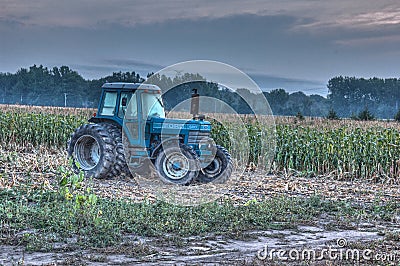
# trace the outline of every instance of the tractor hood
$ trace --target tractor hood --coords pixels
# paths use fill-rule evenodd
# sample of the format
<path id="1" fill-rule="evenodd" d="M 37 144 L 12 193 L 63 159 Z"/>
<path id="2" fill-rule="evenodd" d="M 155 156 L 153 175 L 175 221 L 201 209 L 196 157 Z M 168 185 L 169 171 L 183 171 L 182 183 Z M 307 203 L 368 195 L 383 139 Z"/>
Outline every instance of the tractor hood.
<path id="1" fill-rule="evenodd" d="M 157 131 L 161 132 L 162 131 L 167 134 L 169 132 L 174 133 L 178 132 L 185 133 L 180 131 L 196 131 L 211 132 L 211 123 L 207 121 L 201 120 L 194 120 L 174 119 L 153 117 L 148 120 L 151 127 L 151 131 Z"/>

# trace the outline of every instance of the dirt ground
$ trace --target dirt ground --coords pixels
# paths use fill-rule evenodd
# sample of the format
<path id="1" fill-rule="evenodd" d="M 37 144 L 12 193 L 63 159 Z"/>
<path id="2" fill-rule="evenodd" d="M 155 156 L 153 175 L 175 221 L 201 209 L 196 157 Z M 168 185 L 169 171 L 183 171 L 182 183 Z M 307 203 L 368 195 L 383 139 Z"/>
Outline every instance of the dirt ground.
<path id="1" fill-rule="evenodd" d="M 399 242 L 385 240 L 383 232 L 400 231 L 400 214 L 387 223 L 368 221 L 345 228 L 339 228 L 334 224 L 335 220 L 328 216 L 316 217 L 314 224 L 300 224 L 289 230 L 272 230 L 252 232 L 243 232 L 239 237 L 210 235 L 199 237 L 179 238 L 167 235 L 164 239 L 144 238 L 128 235 L 120 246 L 111 248 L 70 251 L 61 245 L 52 253 L 32 252 L 25 252 L 23 247 L 0 245 L 0 265 L 167 265 L 201 265 L 205 264 L 242 265 L 354 265 L 358 260 L 347 259 L 337 260 L 323 259 L 310 262 L 306 259 L 294 260 L 270 259 L 265 251 L 273 249 L 288 251 L 294 250 L 313 249 L 318 252 L 328 247 L 346 250 L 355 248 L 359 250 L 372 249 L 374 254 L 381 255 L 380 260 L 361 260 L 361 264 L 399 265 L 400 257 Z M 300 177 L 289 174 L 269 175 L 259 170 L 242 173 L 234 173 L 234 183 L 218 191 L 217 196 L 228 197 L 240 204 L 252 200 L 262 200 L 273 196 L 304 197 L 319 195 L 327 199 L 338 200 L 347 200 L 356 204 L 365 204 L 375 202 L 396 201 L 400 199 L 400 184 L 375 183 L 359 180 L 350 181 L 336 180 L 334 176 L 318 177 Z M 0 188 L 22 185 L 27 179 L 26 174 L 28 170 L 34 185 L 54 189 L 54 183 L 58 166 L 66 163 L 64 153 L 41 151 L 17 151 L 11 152 L 0 149 L 0 173 L 7 173 L 0 181 Z M 154 200 L 158 197 L 151 186 L 139 185 L 135 179 L 122 177 L 108 180 L 93 180 L 90 184 L 96 194 L 102 197 L 113 198 L 129 198 L 137 201 Z M 339 238 L 347 242 L 342 248 L 338 243 Z M 385 255 L 386 261 L 381 257 Z M 138 253 L 143 255 L 138 257 Z"/>
<path id="2" fill-rule="evenodd" d="M 224 196 L 240 202 L 256 199 L 261 199 L 280 195 L 293 197 L 318 195 L 332 200 L 348 200 L 366 203 L 400 199 L 400 184 L 395 182 L 377 183 L 366 180 L 354 180 L 348 179 L 342 180 L 334 173 L 328 176 L 302 177 L 294 172 L 271 175 L 259 170 L 240 172 L 233 173 L 229 185 L 217 188 L 217 197 Z M 22 185 L 29 182 L 37 186 L 53 189 L 60 166 L 68 165 L 67 156 L 65 151 L 56 150 L 28 148 L 15 147 L 6 149 L 0 146 L 0 188 L 4 188 Z M 93 180 L 90 184 L 99 196 L 110 198 L 122 197 L 140 201 L 144 199 L 156 199 L 157 195 L 154 194 L 154 183 L 147 185 L 147 179 L 139 179 L 123 177 L 119 177 L 107 180 Z"/>
<path id="3" fill-rule="evenodd" d="M 172 236 L 167 236 L 163 239 L 145 238 L 138 238 L 134 236 L 126 236 L 124 243 L 117 247 L 110 248 L 72 251 L 64 250 L 61 246 L 58 250 L 49 253 L 35 252 L 24 252 L 24 247 L 6 246 L 1 246 L 0 264 L 5 265 L 351 265 L 358 264 L 397 265 L 400 258 L 400 249 L 395 242 L 383 242 L 383 237 L 380 232 L 382 226 L 386 229 L 399 230 L 399 226 L 366 224 L 362 225 L 355 229 L 341 230 L 326 230 L 322 220 L 321 223 L 314 226 L 306 225 L 300 225 L 290 230 L 274 230 L 251 232 L 245 232 L 240 240 L 227 237 L 210 235 L 205 237 L 195 237 L 176 239 Z M 330 248 L 342 250 L 344 255 L 347 250 L 357 249 L 361 252 L 368 249 L 374 252 L 374 256 L 378 255 L 387 256 L 385 260 L 374 260 L 371 254 L 366 261 L 361 255 L 357 257 L 338 257 L 319 259 L 319 254 L 314 261 L 309 262 L 306 257 L 289 257 L 289 253 L 285 253 L 286 260 L 277 258 L 271 259 L 270 254 L 278 255 L 275 253 L 267 253 L 274 249 L 289 252 L 293 250 L 300 252 L 311 249 L 317 252 Z M 338 246 L 340 240 L 347 241 L 346 246 Z M 143 252 L 142 256 L 137 256 L 138 252 Z"/>

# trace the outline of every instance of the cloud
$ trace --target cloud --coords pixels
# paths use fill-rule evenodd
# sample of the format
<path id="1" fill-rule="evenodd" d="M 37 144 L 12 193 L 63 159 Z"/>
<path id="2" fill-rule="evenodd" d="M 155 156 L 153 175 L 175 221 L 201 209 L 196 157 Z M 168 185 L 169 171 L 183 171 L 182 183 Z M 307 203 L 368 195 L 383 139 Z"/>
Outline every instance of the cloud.
<path id="1" fill-rule="evenodd" d="M 383 25 L 396 23 L 400 20 L 397 0 L 376 1 L 372 0 L 349 0 L 326 1 L 304 0 L 283 0 L 279 1 L 269 0 L 254 0 L 250 1 L 234 0 L 227 1 L 223 0 L 194 0 L 190 1 L 180 0 L 161 1 L 157 0 L 87 0 L 83 1 L 79 0 L 62 1 L 46 0 L 27 1 L 23 0 L 3 0 L 0 6 L 0 17 L 15 17 L 22 25 L 53 27 L 61 26 L 68 27 L 99 28 L 109 25 L 121 25 L 127 27 L 134 27 L 146 24 L 163 23 L 170 20 L 191 20 L 216 19 L 243 14 L 264 16 L 279 15 L 292 16 L 313 21 L 301 25 L 303 29 L 323 28 L 327 26 L 335 26 L 350 27 L 374 25 Z"/>
<path id="2" fill-rule="evenodd" d="M 18 0 L 2 0 L 0 12 L 0 17 L 5 16 L 14 16 L 19 18 L 19 22 L 25 25 L 29 25 L 53 27 L 55 26 L 74 27 L 95 28 L 118 24 L 124 26 L 132 27 L 143 24 L 160 23 L 170 20 L 181 19 L 187 19 L 192 20 L 208 18 L 218 18 L 240 14 L 257 14 L 261 11 L 267 8 L 265 1 L 257 0 L 246 2 L 238 0 L 231 0 L 228 5 L 225 1 L 220 0 L 212 1 L 198 1 L 172 0 L 168 1 L 148 0 L 141 0 L 137 1 L 127 0 L 116 0 L 112 1 L 106 0 L 88 0 L 84 1 L 78 0 L 63 1 L 43 0 L 32 1 Z"/>
<path id="3" fill-rule="evenodd" d="M 394 43 L 398 45 L 400 44 L 400 34 L 398 35 L 385 34 L 380 36 L 375 36 L 348 38 L 336 41 L 337 44 L 349 47 L 350 46 L 355 48 L 358 47 L 381 47 L 382 49 L 382 45 L 392 44 Z"/>
<path id="4" fill-rule="evenodd" d="M 271 91 L 272 89 L 276 89 L 283 88 L 289 92 L 293 92 L 302 91 L 309 95 L 310 94 L 318 94 L 326 96 L 328 92 L 325 82 L 320 81 L 303 79 L 299 79 L 284 77 L 265 74 L 259 73 L 249 73 L 250 77 L 259 85 L 262 90 L 267 91 Z"/>
<path id="5" fill-rule="evenodd" d="M 3 30 L 10 29 L 16 29 L 25 26 L 25 25 L 22 21 L 26 18 L 19 18 L 12 16 L 5 16 L 1 17 L 0 15 L 0 26 Z"/>
<path id="6" fill-rule="evenodd" d="M 319 15 L 309 16 L 310 20 L 302 24 L 296 25 L 296 29 L 308 30 L 320 33 L 327 30 L 338 29 L 368 31 L 379 29 L 389 26 L 398 26 L 400 23 L 400 9 L 397 3 L 394 5 L 390 5 L 386 6 L 385 3 L 393 1 L 382 2 L 376 1 L 373 5 L 369 5 L 369 1 L 363 1 L 360 6 L 360 8 L 354 9 L 350 8 L 340 13 L 338 9 L 332 8 L 333 12 L 326 13 L 322 11 Z M 352 2 L 350 3 L 357 2 L 357 0 Z M 364 7 L 368 6 L 368 8 Z"/>
<path id="7" fill-rule="evenodd" d="M 400 66 L 395 57 L 388 54 L 398 52 L 399 42 L 398 22 L 400 10 L 396 0 L 375 1 L 369 0 L 349 0 L 326 1 L 302 0 L 261 0 L 251 1 L 233 0 L 229 1 L 213 0 L 198 1 L 172 0 L 165 1 L 147 0 L 138 1 L 130 0 L 76 0 L 64 1 L 42 0 L 33 1 L 21 0 L 1 0 L 0 5 L 0 34 L 8 38 L 2 38 L 0 56 L 1 61 L 0 72 L 34 64 L 81 66 L 85 77 L 94 78 L 117 71 L 141 71 L 141 75 L 151 71 L 156 71 L 164 66 L 188 60 L 201 59 L 219 60 L 250 72 L 268 73 L 269 75 L 294 79 L 326 80 L 337 74 L 353 75 L 394 73 Z"/>
<path id="8" fill-rule="evenodd" d="M 148 73 L 155 72 L 165 67 L 165 66 L 159 64 L 153 63 L 132 59 L 104 59 L 102 60 L 97 60 L 97 62 L 93 64 L 73 64 L 72 67 L 73 69 L 77 69 L 78 71 L 83 77 L 91 79 L 98 78 L 110 75 L 114 72 L 120 72 L 118 71 L 126 72 L 130 72 L 134 71 L 145 77 Z"/>
<path id="9" fill-rule="evenodd" d="M 104 63 L 108 65 L 126 68 L 127 67 L 135 67 L 147 69 L 160 69 L 166 67 L 164 66 L 159 64 L 151 63 L 133 59 L 106 59 L 105 58 Z"/>
<path id="10" fill-rule="evenodd" d="M 391 9 L 373 12 L 364 13 L 356 15 L 357 16 L 345 18 L 341 20 L 337 20 L 339 25 L 346 25 L 350 27 L 360 27 L 367 28 L 380 26 L 391 25 L 396 25 L 400 24 L 400 8 L 395 9 Z"/>

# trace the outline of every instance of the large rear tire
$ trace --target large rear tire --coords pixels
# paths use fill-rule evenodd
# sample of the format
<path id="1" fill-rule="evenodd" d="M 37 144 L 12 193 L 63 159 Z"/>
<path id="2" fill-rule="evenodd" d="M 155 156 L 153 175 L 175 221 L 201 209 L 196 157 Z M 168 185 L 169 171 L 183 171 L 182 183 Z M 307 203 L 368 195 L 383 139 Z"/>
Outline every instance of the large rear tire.
<path id="1" fill-rule="evenodd" d="M 72 166 L 75 172 L 84 171 L 86 177 L 100 178 L 105 178 L 110 177 L 112 168 L 116 157 L 115 153 L 116 143 L 108 129 L 100 124 L 85 124 L 75 130 L 68 143 L 68 157 L 72 159 L 73 163 Z"/>
<path id="2" fill-rule="evenodd" d="M 188 185 L 194 181 L 197 177 L 199 173 L 199 160 L 198 160 L 195 152 L 189 146 L 182 144 L 178 144 L 163 148 L 158 154 L 155 161 L 155 167 L 161 180 L 166 183 L 170 184 L 183 185 Z"/>
<path id="3" fill-rule="evenodd" d="M 214 158 L 209 165 L 201 170 L 197 179 L 198 182 L 203 183 L 210 183 L 210 182 L 218 184 L 224 183 L 228 180 L 232 173 L 233 169 L 233 165 L 231 157 L 228 151 L 223 147 L 219 145 L 216 145 L 216 153 Z"/>
<path id="4" fill-rule="evenodd" d="M 109 174 L 109 177 L 114 177 L 122 175 L 124 175 L 127 177 L 132 177 L 131 173 L 126 162 L 125 156 L 124 145 L 122 141 L 122 135 L 121 128 L 115 125 L 106 123 L 101 123 L 100 125 L 104 126 L 109 132 L 113 138 L 116 143 L 115 152 L 115 161 Z"/>

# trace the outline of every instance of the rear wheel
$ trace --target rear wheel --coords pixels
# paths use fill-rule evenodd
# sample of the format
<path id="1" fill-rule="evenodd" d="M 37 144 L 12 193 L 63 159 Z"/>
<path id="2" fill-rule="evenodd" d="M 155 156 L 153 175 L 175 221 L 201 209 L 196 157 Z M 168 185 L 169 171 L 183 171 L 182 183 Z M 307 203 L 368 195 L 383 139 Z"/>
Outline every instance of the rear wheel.
<path id="1" fill-rule="evenodd" d="M 109 132 L 113 138 L 116 143 L 115 152 L 115 161 L 109 174 L 110 177 L 116 177 L 114 176 L 124 175 L 127 177 L 132 177 L 132 176 L 125 159 L 125 155 L 124 146 L 122 140 L 122 135 L 121 128 L 113 124 L 105 123 L 101 123 L 100 125 L 104 126 Z"/>
<path id="2" fill-rule="evenodd" d="M 159 152 L 156 158 L 155 163 L 155 167 L 158 173 L 161 180 L 166 183 L 172 184 L 183 185 L 187 185 L 193 182 L 197 177 L 199 173 L 199 162 L 197 158 L 196 154 L 189 146 L 182 144 L 176 144 L 176 146 L 171 146 L 164 149 Z"/>
<path id="3" fill-rule="evenodd" d="M 112 168 L 115 160 L 115 150 L 116 144 L 108 130 L 105 127 L 98 124 L 86 124 L 76 129 L 72 135 L 68 145 L 68 157 L 72 158 L 74 168 L 75 172 L 84 171 L 86 177 L 103 178 L 109 177 Z"/>
<path id="4" fill-rule="evenodd" d="M 231 174 L 233 169 L 233 165 L 231 157 L 228 151 L 222 146 L 216 145 L 216 153 L 214 158 L 207 167 L 203 168 L 199 173 L 197 180 L 202 183 L 207 183 L 211 182 L 216 183 L 225 183 L 229 178 Z"/>

